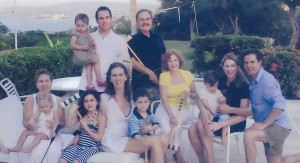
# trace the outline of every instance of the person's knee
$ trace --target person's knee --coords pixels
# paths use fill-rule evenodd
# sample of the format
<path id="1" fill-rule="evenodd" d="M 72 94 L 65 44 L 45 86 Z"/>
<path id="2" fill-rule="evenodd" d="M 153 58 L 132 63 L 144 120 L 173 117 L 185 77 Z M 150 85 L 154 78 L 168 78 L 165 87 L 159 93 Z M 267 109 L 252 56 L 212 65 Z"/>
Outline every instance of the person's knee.
<path id="1" fill-rule="evenodd" d="M 195 138 L 196 136 L 197 138 L 197 132 L 196 134 L 197 130 L 197 129 L 195 125 L 192 125 L 188 130 L 188 136 L 190 140 Z"/>
<path id="2" fill-rule="evenodd" d="M 74 160 L 73 163 L 81 163 L 77 160 Z"/>
<path id="3" fill-rule="evenodd" d="M 58 163 L 67 163 L 67 161 L 65 159 L 61 158 L 59 158 Z"/>
<path id="4" fill-rule="evenodd" d="M 244 133 L 244 138 L 243 139 L 244 143 L 253 142 L 254 140 L 254 132 L 256 132 L 250 129 L 247 129 Z"/>
<path id="5" fill-rule="evenodd" d="M 267 162 L 270 163 L 281 163 L 282 162 L 282 158 L 280 154 L 266 154 Z"/>
<path id="6" fill-rule="evenodd" d="M 161 140 L 160 136 L 150 136 L 152 137 L 147 137 L 147 142 L 145 143 L 150 144 L 148 145 L 152 148 L 157 147 L 161 147 Z"/>

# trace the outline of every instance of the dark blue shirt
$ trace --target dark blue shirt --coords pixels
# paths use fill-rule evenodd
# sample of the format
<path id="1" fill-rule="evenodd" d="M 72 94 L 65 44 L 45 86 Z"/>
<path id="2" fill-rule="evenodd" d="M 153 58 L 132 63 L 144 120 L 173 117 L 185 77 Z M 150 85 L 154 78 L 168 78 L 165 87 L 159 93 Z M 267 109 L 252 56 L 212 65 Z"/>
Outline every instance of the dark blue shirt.
<path id="1" fill-rule="evenodd" d="M 146 67 L 150 69 L 159 77 L 162 67 L 162 55 L 165 54 L 166 50 L 165 46 L 162 39 L 159 35 L 155 34 L 150 31 L 150 37 L 146 36 L 140 32 L 139 32 L 131 37 L 133 38 L 128 42 L 128 44 L 133 50 Z M 152 82 L 147 75 L 133 69 L 132 76 L 132 86 L 133 90 L 140 87 L 144 87 L 149 88 L 154 87 L 158 87 L 158 85 Z M 135 58 L 135 57 L 129 49 L 129 53 L 131 58 Z"/>

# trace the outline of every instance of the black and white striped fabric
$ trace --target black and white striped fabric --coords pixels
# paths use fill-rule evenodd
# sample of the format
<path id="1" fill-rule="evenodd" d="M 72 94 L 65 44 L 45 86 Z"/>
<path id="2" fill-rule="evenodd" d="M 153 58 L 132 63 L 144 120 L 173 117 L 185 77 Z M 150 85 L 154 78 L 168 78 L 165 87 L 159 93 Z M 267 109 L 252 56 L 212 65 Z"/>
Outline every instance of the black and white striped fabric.
<path id="1" fill-rule="evenodd" d="M 95 141 L 82 127 L 81 130 L 81 134 L 80 134 L 78 143 L 75 145 L 71 146 L 64 150 L 61 156 L 61 157 L 69 162 L 74 162 L 72 161 L 77 160 L 81 163 L 84 163 L 93 155 L 99 152 L 100 150 L 100 142 Z M 88 124 L 88 125 L 92 132 L 96 133 L 98 130 L 98 126 L 94 124 Z"/>

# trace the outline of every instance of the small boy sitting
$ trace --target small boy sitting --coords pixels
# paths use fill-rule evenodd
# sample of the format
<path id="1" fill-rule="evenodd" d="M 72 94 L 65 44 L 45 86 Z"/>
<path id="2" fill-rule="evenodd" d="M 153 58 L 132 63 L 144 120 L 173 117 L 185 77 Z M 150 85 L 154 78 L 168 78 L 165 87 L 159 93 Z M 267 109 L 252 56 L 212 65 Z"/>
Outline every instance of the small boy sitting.
<path id="1" fill-rule="evenodd" d="M 133 98 L 136 107 L 134 108 L 132 116 L 131 116 L 129 121 L 128 132 L 129 136 L 135 139 L 142 140 L 140 141 L 145 142 L 145 137 L 143 136 L 150 136 L 152 131 L 154 131 L 159 125 L 159 123 L 153 113 L 152 114 L 149 107 L 150 105 L 150 96 L 147 90 L 142 88 L 141 89 L 137 89 L 133 94 Z M 150 151 L 149 150 L 148 158 L 149 160 L 150 155 Z M 143 153 L 140 157 L 145 157 Z"/>
<path id="2" fill-rule="evenodd" d="M 151 131 L 154 131 L 159 125 L 159 123 L 153 113 L 152 114 L 149 107 L 150 105 L 150 96 L 147 90 L 142 88 L 137 90 L 133 93 L 133 99 L 135 103 L 135 107 L 133 111 L 133 115 L 130 118 L 129 122 L 128 133 L 130 137 L 142 140 L 144 139 L 141 137 L 146 135 L 149 136 L 151 135 Z"/>

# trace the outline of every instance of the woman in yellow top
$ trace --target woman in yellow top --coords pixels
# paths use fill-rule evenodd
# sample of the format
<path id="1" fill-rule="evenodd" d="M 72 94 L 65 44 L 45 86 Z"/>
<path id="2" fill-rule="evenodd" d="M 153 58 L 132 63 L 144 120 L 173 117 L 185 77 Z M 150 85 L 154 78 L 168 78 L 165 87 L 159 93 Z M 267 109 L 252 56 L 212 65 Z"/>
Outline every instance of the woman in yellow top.
<path id="1" fill-rule="evenodd" d="M 194 99 L 198 97 L 196 90 L 195 83 L 193 82 L 194 78 L 190 71 L 186 71 L 181 69 L 183 65 L 183 60 L 180 54 L 174 51 L 168 51 L 164 56 L 163 65 L 166 72 L 161 73 L 159 81 L 160 92 L 161 98 L 161 104 L 157 107 L 156 115 L 160 123 L 161 130 L 161 134 L 171 135 L 171 125 L 176 127 L 174 139 L 173 143 L 175 147 L 179 147 L 173 156 L 177 163 L 185 163 L 185 162 L 180 152 L 180 142 L 181 126 L 186 124 L 194 119 L 193 114 L 193 110 L 189 106 L 187 102 L 187 97 Z M 179 116 L 178 120 L 176 117 L 180 103 L 182 97 L 184 99 Z"/>

